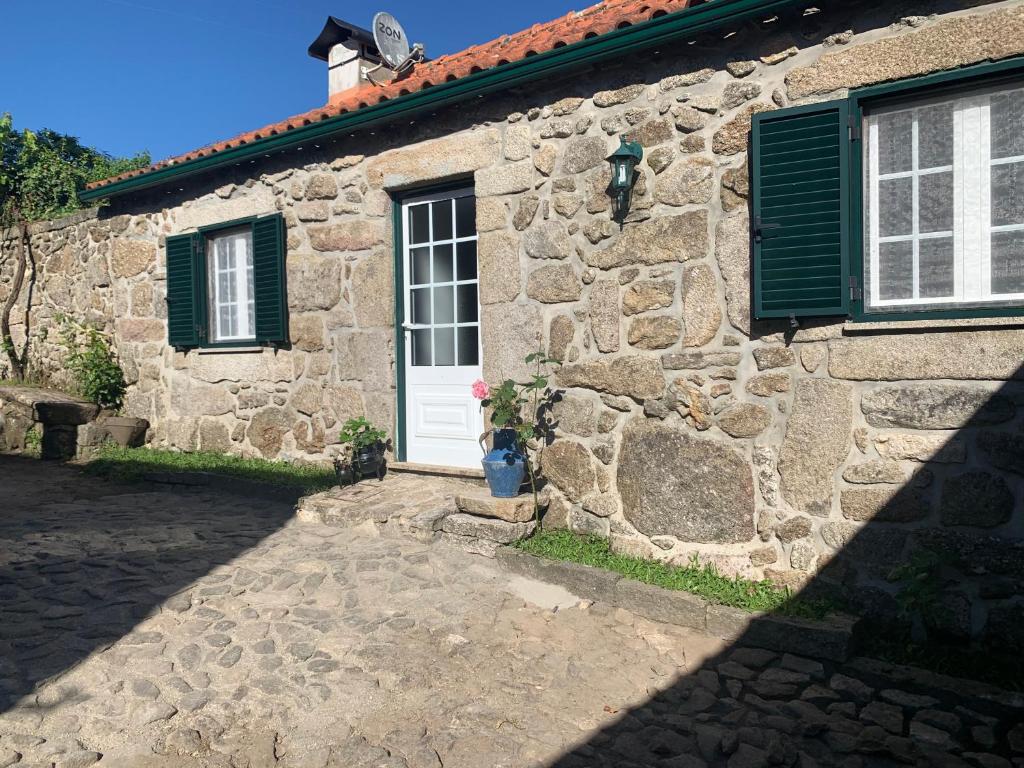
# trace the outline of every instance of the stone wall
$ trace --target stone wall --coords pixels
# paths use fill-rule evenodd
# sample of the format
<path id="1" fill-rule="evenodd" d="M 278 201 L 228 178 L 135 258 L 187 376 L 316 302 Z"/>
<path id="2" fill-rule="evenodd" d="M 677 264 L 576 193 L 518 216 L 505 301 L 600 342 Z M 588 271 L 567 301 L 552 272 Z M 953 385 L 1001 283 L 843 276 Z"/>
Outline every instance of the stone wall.
<path id="1" fill-rule="evenodd" d="M 895 611 L 888 571 L 922 543 L 969 560 L 944 595 L 943 629 L 953 635 L 1020 635 L 1024 485 L 1023 331 L 965 322 L 880 328 L 812 321 L 795 330 L 750 321 L 747 135 L 752 113 L 844 95 L 846 88 L 1024 53 L 1024 4 L 929 3 L 844 5 L 804 16 L 798 24 L 748 25 L 723 40 L 667 50 L 522 93 L 508 93 L 373 136 L 359 135 L 192 181 L 184 191 L 146 193 L 115 204 L 95 218 L 41 231 L 33 239 L 39 272 L 33 314 L 39 372 L 60 380 L 59 355 L 42 334 L 58 308 L 104 323 L 115 332 L 131 385 L 126 412 L 152 422 L 151 444 L 315 461 L 329 456 L 339 421 L 359 413 L 392 425 L 395 412 L 391 192 L 472 175 L 476 186 L 485 374 L 524 377 L 523 358 L 541 343 L 560 361 L 557 440 L 543 453 L 543 469 L 554 491 L 549 521 L 611 538 L 615 549 L 684 563 L 695 554 L 728 572 L 767 578 L 798 588 L 810 582 L 848 584 L 847 595 L 874 609 Z M 176 353 L 166 346 L 162 239 L 198 226 L 277 210 L 287 217 L 291 348 L 237 353 Z M 621 134 L 645 146 L 630 216 L 621 229 L 610 220 L 607 157 Z"/>

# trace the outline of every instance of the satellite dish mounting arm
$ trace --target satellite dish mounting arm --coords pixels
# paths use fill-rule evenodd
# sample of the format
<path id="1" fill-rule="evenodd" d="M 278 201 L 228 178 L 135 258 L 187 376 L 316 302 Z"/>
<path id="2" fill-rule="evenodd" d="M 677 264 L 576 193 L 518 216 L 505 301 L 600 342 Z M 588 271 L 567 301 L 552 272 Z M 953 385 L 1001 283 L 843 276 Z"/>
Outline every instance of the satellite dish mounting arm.
<path id="1" fill-rule="evenodd" d="M 388 67 L 394 72 L 396 76 L 400 76 L 411 70 L 416 63 L 421 63 L 424 59 L 425 50 L 422 43 L 415 43 L 412 48 L 408 56 L 398 65 L 394 67 Z M 371 69 L 367 70 L 365 74 L 368 81 L 377 86 L 381 86 L 386 83 L 379 82 L 372 77 L 373 73 L 387 66 L 387 62 L 382 58 L 381 63 Z"/>

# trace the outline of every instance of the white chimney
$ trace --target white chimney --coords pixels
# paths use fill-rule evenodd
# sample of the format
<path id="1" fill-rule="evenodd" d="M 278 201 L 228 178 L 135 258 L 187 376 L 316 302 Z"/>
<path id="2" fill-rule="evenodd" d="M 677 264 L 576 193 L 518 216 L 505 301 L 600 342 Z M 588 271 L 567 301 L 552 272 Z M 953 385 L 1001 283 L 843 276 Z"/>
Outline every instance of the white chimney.
<path id="1" fill-rule="evenodd" d="M 375 69 L 382 61 L 370 31 L 330 16 L 318 38 L 310 45 L 308 52 L 310 56 L 328 62 L 328 90 L 329 100 L 339 94 L 368 82 L 367 71 Z M 391 79 L 393 73 L 385 68 L 374 73 L 374 79 L 379 82 Z"/>

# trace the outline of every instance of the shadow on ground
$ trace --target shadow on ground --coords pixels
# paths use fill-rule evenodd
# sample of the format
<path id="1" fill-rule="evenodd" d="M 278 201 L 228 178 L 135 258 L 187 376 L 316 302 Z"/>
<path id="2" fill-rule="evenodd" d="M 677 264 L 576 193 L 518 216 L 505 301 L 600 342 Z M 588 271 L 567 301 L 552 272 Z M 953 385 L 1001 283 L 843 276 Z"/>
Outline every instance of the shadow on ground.
<path id="1" fill-rule="evenodd" d="M 130 634 L 139 620 L 158 610 L 187 609 L 188 593 L 178 594 L 222 564 L 228 563 L 280 528 L 293 514 L 292 505 L 282 502 L 257 502 L 222 495 L 155 492 L 146 486 L 118 485 L 84 476 L 73 468 L 11 456 L 0 456 L 0 625 L 0 715 L 48 679 L 70 669 L 93 653 Z M 228 594 L 230 586 L 226 576 L 224 584 L 206 583 L 198 592 L 204 595 Z M 104 514 L 90 514 L 90 502 L 103 498 Z M 141 645 L 159 641 L 140 632 L 132 641 Z"/>
<path id="2" fill-rule="evenodd" d="M 793 587 L 798 595 L 831 600 L 862 617 L 854 649 L 866 654 L 838 663 L 755 649 L 762 631 L 755 625 L 688 669 L 687 674 L 643 703 L 616 713 L 615 721 L 550 764 L 555 768 L 663 766 L 667 768 L 762 768 L 769 766 L 884 768 L 903 766 L 966 768 L 1022 768 L 1024 758 L 1024 560 L 1019 539 L 1024 513 L 1024 366 L 1004 381 L 877 383 L 883 405 L 865 411 L 864 447 L 850 449 L 858 470 L 832 486 L 844 516 L 830 518 L 816 535 L 812 518 L 794 512 L 777 530 L 784 559 L 808 536 L 821 535 L 832 549 Z M 958 357 L 957 345 L 971 342 L 953 337 L 948 355 Z M 895 664 L 891 661 L 929 666 L 932 671 Z M 851 393 L 859 410 L 862 393 Z M 764 334 L 786 329 L 772 326 Z"/>

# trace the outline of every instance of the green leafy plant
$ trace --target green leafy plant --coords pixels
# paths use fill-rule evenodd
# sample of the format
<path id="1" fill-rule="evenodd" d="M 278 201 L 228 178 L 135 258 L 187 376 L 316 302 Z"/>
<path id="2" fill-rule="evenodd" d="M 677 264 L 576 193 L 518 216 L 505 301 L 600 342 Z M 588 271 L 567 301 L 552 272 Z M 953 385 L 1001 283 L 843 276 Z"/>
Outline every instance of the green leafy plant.
<path id="1" fill-rule="evenodd" d="M 909 622 L 911 626 L 911 638 L 916 642 L 924 642 L 927 638 L 927 625 L 941 622 L 947 609 L 943 607 L 941 598 L 944 585 L 943 570 L 947 564 L 947 559 L 932 550 L 920 549 L 913 553 L 908 562 L 895 568 L 890 574 L 890 580 L 898 582 L 901 586 L 896 598 L 900 611 L 900 617 Z"/>
<path id="2" fill-rule="evenodd" d="M 355 452 L 371 447 L 378 443 L 385 443 L 387 439 L 387 432 L 376 427 L 364 417 L 358 417 L 345 422 L 338 438 L 342 444 L 349 446 Z"/>
<path id="3" fill-rule="evenodd" d="M 66 367 L 73 377 L 78 394 L 106 409 L 117 411 L 122 407 L 127 385 L 116 355 L 107 336 L 96 328 L 84 325 L 66 316 L 56 317 L 60 327 L 60 341 L 67 351 Z"/>
<path id="4" fill-rule="evenodd" d="M 39 458 L 42 452 L 42 435 L 38 428 L 35 427 L 26 432 L 24 446 L 26 454 Z"/>

